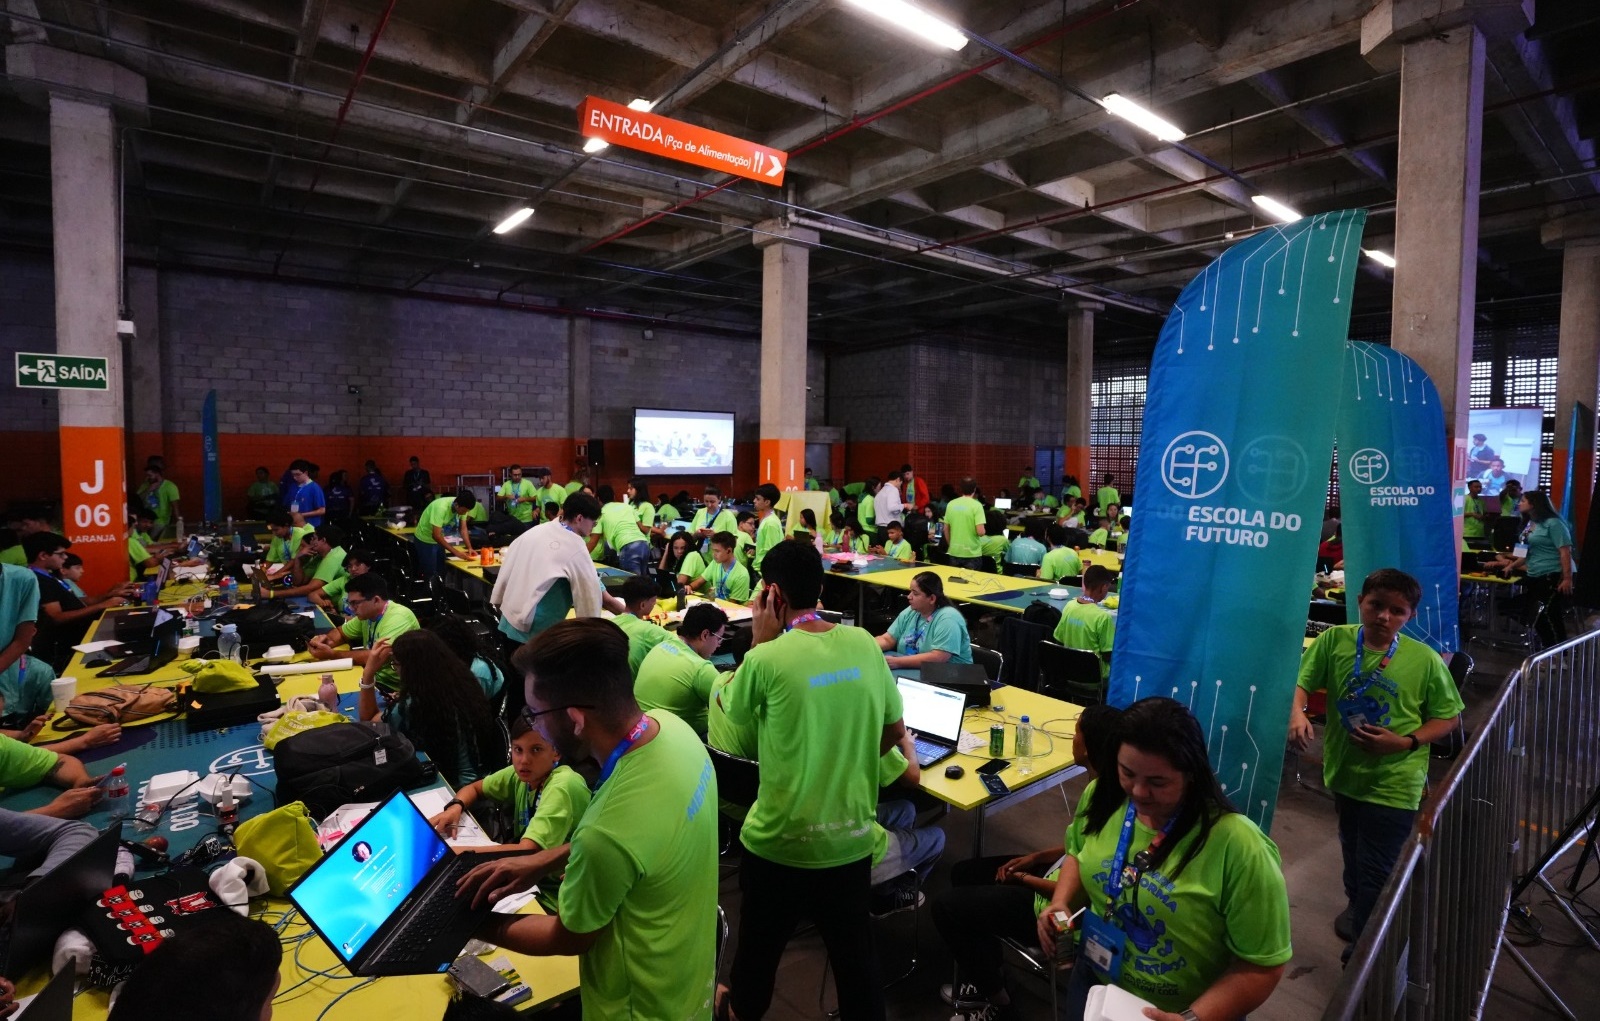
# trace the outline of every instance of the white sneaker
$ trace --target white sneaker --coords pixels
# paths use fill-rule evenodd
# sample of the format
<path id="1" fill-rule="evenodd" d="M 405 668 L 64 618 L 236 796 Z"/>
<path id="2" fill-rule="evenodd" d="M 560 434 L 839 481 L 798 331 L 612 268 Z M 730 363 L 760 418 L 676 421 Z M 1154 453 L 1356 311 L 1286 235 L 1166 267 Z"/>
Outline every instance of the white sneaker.
<path id="1" fill-rule="evenodd" d="M 953 1015 L 950 1021 L 999 1021 L 1006 1016 L 1006 1007 L 989 1003 L 963 1008 L 958 1008 L 957 1014 Z"/>
<path id="2" fill-rule="evenodd" d="M 940 997 L 946 1004 L 957 1007 L 974 1002 L 982 1002 L 982 997 L 980 992 L 974 984 L 962 982 L 957 989 L 950 983 L 943 984 L 940 989 Z"/>

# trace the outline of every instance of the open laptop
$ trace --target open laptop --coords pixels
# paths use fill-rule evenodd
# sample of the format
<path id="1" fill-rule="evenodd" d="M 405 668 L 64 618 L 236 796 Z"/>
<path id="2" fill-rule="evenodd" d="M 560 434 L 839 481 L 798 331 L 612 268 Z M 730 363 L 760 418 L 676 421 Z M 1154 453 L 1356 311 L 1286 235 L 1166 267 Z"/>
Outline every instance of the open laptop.
<path id="1" fill-rule="evenodd" d="M 993 500 L 993 509 L 1004 511 L 1013 509 L 1013 499 L 1005 497 L 998 497 Z"/>
<path id="2" fill-rule="evenodd" d="M 924 663 L 920 669 L 920 676 L 923 683 L 953 690 L 962 694 L 968 707 L 985 707 L 991 704 L 991 688 L 987 673 L 983 666 L 973 663 L 956 663 L 947 661 L 935 663 Z"/>
<path id="3" fill-rule="evenodd" d="M 905 726 L 916 734 L 915 743 L 919 767 L 925 768 L 954 754 L 957 748 L 966 701 L 963 693 L 898 676 L 897 685 L 903 701 L 903 718 Z"/>
<path id="4" fill-rule="evenodd" d="M 158 607 L 153 611 L 151 631 L 148 639 L 142 639 L 134 643 L 134 648 L 139 650 L 102 671 L 99 676 L 104 677 L 135 676 L 154 672 L 177 657 L 183 623 L 181 617 Z"/>
<path id="5" fill-rule="evenodd" d="M 116 855 L 121 835 L 121 825 L 120 821 L 57 866 L 22 889 L 12 901 L 0 909 L 0 973 L 17 980 L 35 968 L 49 963 L 56 940 L 64 930 L 75 925 L 80 915 L 114 885 Z"/>
<path id="6" fill-rule="evenodd" d="M 442 973 L 446 971 L 490 911 L 488 905 L 477 909 L 455 895 L 456 883 L 472 866 L 520 851 L 458 855 L 445 842 L 404 792 L 396 792 L 376 808 L 287 892 L 291 901 L 354 976 Z"/>
<path id="7" fill-rule="evenodd" d="M 52 978 L 50 982 L 24 1006 L 11 1021 L 72 1021 L 73 994 L 76 975 L 75 968 L 65 968 Z"/>

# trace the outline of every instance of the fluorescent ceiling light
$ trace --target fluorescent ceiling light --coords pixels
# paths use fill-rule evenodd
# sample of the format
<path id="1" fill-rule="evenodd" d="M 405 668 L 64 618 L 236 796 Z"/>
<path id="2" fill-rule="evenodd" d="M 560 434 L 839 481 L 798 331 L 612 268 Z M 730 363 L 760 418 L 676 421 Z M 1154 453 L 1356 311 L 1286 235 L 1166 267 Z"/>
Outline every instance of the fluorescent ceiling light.
<path id="1" fill-rule="evenodd" d="M 966 46 L 968 39 L 960 29 L 922 10 L 905 0 L 845 0 L 851 5 L 922 37 L 940 46 L 953 50 L 960 50 Z"/>
<path id="2" fill-rule="evenodd" d="M 1389 254 L 1380 250 L 1374 250 L 1362 249 L 1365 255 L 1382 265 L 1388 268 L 1393 268 L 1397 265 L 1395 259 Z"/>
<path id="3" fill-rule="evenodd" d="M 628 108 L 636 111 L 645 112 L 649 112 L 654 107 L 654 102 L 643 98 L 635 98 L 627 104 Z"/>
<path id="4" fill-rule="evenodd" d="M 494 234 L 504 234 L 516 228 L 534 214 L 534 208 L 525 206 L 518 209 L 507 216 L 497 225 L 493 229 Z"/>
<path id="5" fill-rule="evenodd" d="M 1264 195 L 1255 195 L 1252 200 L 1256 205 L 1275 218 L 1284 222 L 1291 222 L 1302 218 L 1302 214 L 1289 207 L 1283 203 Z"/>
<path id="6" fill-rule="evenodd" d="M 609 143 L 597 137 L 587 138 L 583 146 L 583 151 L 587 153 L 597 153 L 607 148 Z"/>
<path id="7" fill-rule="evenodd" d="M 1136 103 L 1118 94 L 1111 94 L 1102 99 L 1102 104 L 1109 112 L 1134 124 L 1150 133 L 1160 140 L 1170 142 L 1177 142 L 1185 138 L 1185 133 L 1176 126 Z"/>

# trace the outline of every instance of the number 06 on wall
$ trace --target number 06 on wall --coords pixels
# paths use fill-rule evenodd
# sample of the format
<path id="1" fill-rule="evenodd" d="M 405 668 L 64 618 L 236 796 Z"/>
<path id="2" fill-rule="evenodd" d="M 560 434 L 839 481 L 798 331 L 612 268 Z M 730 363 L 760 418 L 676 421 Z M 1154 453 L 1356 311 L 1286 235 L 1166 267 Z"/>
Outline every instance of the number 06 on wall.
<path id="1" fill-rule="evenodd" d="M 128 579 L 126 519 L 127 489 L 125 471 L 124 429 L 112 427 L 63 426 L 60 430 L 63 505 L 62 522 L 75 551 L 85 561 L 85 585 L 100 591 Z"/>

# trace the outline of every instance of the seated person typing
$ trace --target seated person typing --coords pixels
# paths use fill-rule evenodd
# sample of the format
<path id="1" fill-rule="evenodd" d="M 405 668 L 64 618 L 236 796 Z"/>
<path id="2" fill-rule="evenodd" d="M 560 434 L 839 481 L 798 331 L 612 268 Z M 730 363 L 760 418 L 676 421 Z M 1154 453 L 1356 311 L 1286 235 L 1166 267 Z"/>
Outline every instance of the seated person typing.
<path id="1" fill-rule="evenodd" d="M 286 587 L 274 588 L 258 573 L 252 582 L 260 599 L 306 597 L 316 601 L 316 596 L 328 585 L 346 576 L 345 564 L 344 531 L 337 524 L 322 524 L 302 540 L 297 558 L 297 564 L 284 579 Z"/>
<path id="2" fill-rule="evenodd" d="M 341 626 L 309 639 L 308 650 L 318 661 L 349 658 L 358 666 L 363 666 L 380 639 L 391 643 L 402 634 L 419 629 L 419 622 L 410 609 L 390 600 L 389 586 L 382 576 L 370 572 L 350 579 L 346 587 L 346 602 L 353 616 Z M 398 687 L 397 673 L 392 665 L 384 665 L 374 676 L 379 686 L 392 691 Z"/>
<path id="3" fill-rule="evenodd" d="M 965 619 L 944 593 L 942 579 L 937 573 L 926 571 L 917 574 L 910 583 L 907 609 L 901 612 L 885 634 L 877 637 L 878 646 L 885 651 L 889 668 L 918 668 L 924 664 L 941 662 L 972 663 L 970 639 Z"/>
<path id="4" fill-rule="evenodd" d="M 905 563 L 912 563 L 915 558 L 911 544 L 904 538 L 904 525 L 898 520 L 891 520 L 884 525 L 884 540 L 882 545 L 869 547 L 871 553 L 893 558 Z"/>
<path id="5" fill-rule="evenodd" d="M 1068 543 L 1067 529 L 1058 523 L 1052 523 L 1044 530 L 1049 548 L 1042 558 L 1039 576 L 1042 581 L 1054 582 L 1066 578 L 1076 578 L 1083 574 L 1083 564 L 1077 552 Z"/>
<path id="6" fill-rule="evenodd" d="M 737 538 L 732 532 L 718 532 L 711 539 L 711 551 L 713 562 L 688 586 L 692 592 L 722 600 L 745 604 L 750 597 L 751 587 L 749 571 L 736 561 Z"/>
<path id="7" fill-rule="evenodd" d="M 268 583 L 275 583 L 293 571 L 300 555 L 302 545 L 314 530 L 314 526 L 306 525 L 296 526 L 288 511 L 277 509 L 267 515 L 266 522 L 272 538 L 264 558 L 264 565 L 258 573 L 264 572 Z"/>

